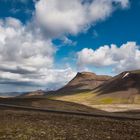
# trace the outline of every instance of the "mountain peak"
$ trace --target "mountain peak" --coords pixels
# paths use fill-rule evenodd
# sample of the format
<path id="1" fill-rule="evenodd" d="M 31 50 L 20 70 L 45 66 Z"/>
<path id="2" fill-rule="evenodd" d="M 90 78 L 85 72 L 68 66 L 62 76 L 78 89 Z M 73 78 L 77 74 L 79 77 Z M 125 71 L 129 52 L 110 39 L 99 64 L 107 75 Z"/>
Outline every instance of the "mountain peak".
<path id="1" fill-rule="evenodd" d="M 59 88 L 58 92 L 63 93 L 69 92 L 70 93 L 77 92 L 86 91 L 90 91 L 94 89 L 94 88 L 98 86 L 102 83 L 106 81 L 111 78 L 110 76 L 102 75 L 96 75 L 95 73 L 89 72 L 78 72 L 76 76 L 66 85 L 60 89 Z"/>
<path id="2" fill-rule="evenodd" d="M 102 84 L 98 89 L 97 91 L 103 94 L 107 93 L 111 93 L 120 92 L 120 93 L 125 91 L 125 92 L 129 93 L 133 94 L 131 93 L 135 94 L 139 93 L 140 89 L 140 70 L 137 70 L 133 71 L 127 71 L 123 72 L 107 81 L 107 82 Z M 134 90 L 135 88 L 135 92 L 131 90 Z"/>
<path id="3" fill-rule="evenodd" d="M 78 72 L 76 76 L 92 76 L 90 75 L 94 76 L 92 75 L 96 76 L 96 74 L 91 72 Z"/>

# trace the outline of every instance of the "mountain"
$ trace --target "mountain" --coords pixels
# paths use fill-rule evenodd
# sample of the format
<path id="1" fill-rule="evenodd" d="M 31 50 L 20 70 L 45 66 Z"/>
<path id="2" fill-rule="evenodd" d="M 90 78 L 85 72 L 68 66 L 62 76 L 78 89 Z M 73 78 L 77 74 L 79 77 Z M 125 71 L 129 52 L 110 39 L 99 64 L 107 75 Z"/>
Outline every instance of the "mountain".
<path id="1" fill-rule="evenodd" d="M 59 89 L 59 91 L 61 94 L 63 90 L 66 93 L 61 95 L 52 97 L 52 99 L 75 102 L 94 107 L 95 104 L 140 104 L 140 70 L 136 70 L 134 71 L 126 71 L 119 74 L 111 78 L 112 77 L 105 76 L 98 76 L 95 74 L 87 74 L 87 72 L 85 77 L 84 74 L 85 73 L 78 73 L 76 77 L 65 86 L 63 88 Z M 79 91 L 79 93 L 75 94 L 66 94 L 69 89 L 72 92 L 70 93 L 74 93 L 77 91 Z M 86 77 L 91 77 L 89 78 L 93 80 L 86 80 Z M 76 86 L 79 85 L 75 83 L 80 83 L 80 86 Z M 79 82 L 75 82 L 75 80 L 77 81 Z M 83 84 L 81 87 L 81 83 Z M 81 89 L 82 87 L 82 91 Z"/>
<path id="2" fill-rule="evenodd" d="M 116 101 L 127 103 L 140 103 L 140 70 L 135 70 L 137 71 L 127 71 L 123 72 L 116 76 L 110 79 L 96 88 L 94 91 L 94 92 L 98 93 L 98 99 L 106 99 L 111 102 L 115 100 Z"/>
<path id="3" fill-rule="evenodd" d="M 43 97 L 45 96 L 51 98 L 49 99 L 54 99 L 66 101 L 74 102 L 90 106 L 92 106 L 96 104 L 134 104 L 139 104 L 140 102 L 140 70 L 135 70 L 137 71 L 126 71 L 119 74 L 113 77 L 108 76 L 104 75 L 96 75 L 95 73 L 85 72 L 77 73 L 77 75 L 67 84 L 63 87 L 55 91 L 52 91 L 48 92 L 40 90 L 23 94 L 22 97 Z"/>
<path id="4" fill-rule="evenodd" d="M 27 92 L 17 97 L 40 97 L 44 95 L 45 95 L 46 91 L 40 90 L 35 90 L 37 91 Z"/>
<path id="5" fill-rule="evenodd" d="M 61 94 L 73 94 L 86 91 L 92 91 L 93 89 L 101 84 L 111 78 L 110 76 L 102 75 L 96 75 L 95 73 L 87 72 L 78 72 L 76 76 L 67 84 L 63 87 L 57 90 L 53 91 L 47 91 L 39 90 L 31 92 L 27 92 L 27 93 L 21 95 L 20 97 L 39 97 L 45 95 L 52 95 L 56 94 L 54 95 Z"/>
<path id="6" fill-rule="evenodd" d="M 107 81 L 111 78 L 111 76 L 101 75 L 96 75 L 95 73 L 87 72 L 78 72 L 76 76 L 69 82 L 67 82 L 69 83 L 55 92 L 60 93 L 67 93 L 65 94 L 71 93 L 75 93 L 87 91 L 91 91 L 98 86 L 103 83 Z"/>
<path id="7" fill-rule="evenodd" d="M 123 72 L 116 76 L 112 78 L 106 82 L 97 87 L 96 91 L 101 93 L 99 94 L 107 94 L 115 92 L 120 92 L 125 91 L 130 92 L 134 94 L 140 93 L 140 71 L 126 71 L 124 72 Z"/>

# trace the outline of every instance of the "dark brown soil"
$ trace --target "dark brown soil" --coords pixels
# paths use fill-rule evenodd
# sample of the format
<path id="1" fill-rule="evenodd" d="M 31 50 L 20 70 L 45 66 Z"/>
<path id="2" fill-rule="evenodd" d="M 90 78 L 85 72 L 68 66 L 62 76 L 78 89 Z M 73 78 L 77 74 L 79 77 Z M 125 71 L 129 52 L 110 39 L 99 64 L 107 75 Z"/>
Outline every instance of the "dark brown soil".
<path id="1" fill-rule="evenodd" d="M 0 108 L 0 140 L 110 140 L 139 140 L 140 138 L 140 121 L 122 120 L 118 120 L 105 118 L 87 117 L 66 115 L 62 115 L 47 113 L 43 113 L 31 111 L 18 110 L 4 109 Z"/>

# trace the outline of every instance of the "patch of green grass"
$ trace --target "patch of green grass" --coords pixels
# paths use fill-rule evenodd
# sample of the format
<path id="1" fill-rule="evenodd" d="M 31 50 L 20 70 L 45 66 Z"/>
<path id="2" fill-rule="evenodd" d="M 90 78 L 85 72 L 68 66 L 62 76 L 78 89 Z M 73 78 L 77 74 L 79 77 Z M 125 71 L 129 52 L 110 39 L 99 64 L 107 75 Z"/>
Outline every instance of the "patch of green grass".
<path id="1" fill-rule="evenodd" d="M 99 101 L 103 104 L 109 104 L 113 103 L 113 99 L 111 98 L 104 98 Z"/>
<path id="2" fill-rule="evenodd" d="M 121 98 L 117 97 L 118 98 L 114 97 L 108 97 L 110 96 L 105 97 L 102 97 L 98 96 L 97 97 L 98 93 L 88 92 L 81 92 L 83 93 L 79 93 L 70 95 L 63 95 L 59 96 L 61 95 L 57 96 L 57 95 L 49 97 L 51 99 L 64 101 L 73 102 L 86 105 L 92 107 L 93 105 L 102 104 L 140 104 L 140 98 L 139 94 L 138 96 L 136 96 L 129 98 L 125 98 L 121 97 L 123 98 L 119 97 Z"/>
<path id="3" fill-rule="evenodd" d="M 74 102 L 78 103 L 87 102 L 95 97 L 97 94 L 95 94 L 91 92 L 84 92 L 80 93 L 68 95 L 56 96 L 54 96 L 49 97 L 50 99 L 61 100 L 65 101 Z"/>
<path id="4" fill-rule="evenodd" d="M 132 100 L 128 98 L 129 99 L 125 98 L 117 98 L 113 97 L 115 98 L 111 97 L 101 97 L 103 98 L 98 98 L 94 100 L 93 100 L 92 104 L 126 104 L 137 103 L 133 100 L 132 102 Z"/>

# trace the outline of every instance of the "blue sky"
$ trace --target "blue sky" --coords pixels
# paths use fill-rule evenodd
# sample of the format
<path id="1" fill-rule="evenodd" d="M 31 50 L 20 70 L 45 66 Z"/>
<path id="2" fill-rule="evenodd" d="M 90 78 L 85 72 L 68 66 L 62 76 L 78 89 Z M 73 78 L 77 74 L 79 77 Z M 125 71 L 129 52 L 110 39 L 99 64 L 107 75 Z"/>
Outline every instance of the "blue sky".
<path id="1" fill-rule="evenodd" d="M 1 73 L 0 78 L 0 83 L 1 91 L 8 91 L 12 87 L 13 91 L 23 91 L 40 89 L 52 89 L 60 87 L 66 83 L 79 71 L 91 71 L 100 74 L 105 74 L 114 75 L 126 70 L 140 69 L 139 63 L 140 53 L 139 47 L 140 41 L 139 33 L 140 33 L 140 0 L 95 0 L 87 1 L 77 0 L 69 2 L 63 0 L 59 3 L 55 0 L 37 0 L 32 1 L 26 0 L 0 0 L 0 28 L 2 39 L 0 43 L 0 61 L 2 65 L 0 69 Z M 74 5 L 76 9 L 73 9 Z"/>
<path id="2" fill-rule="evenodd" d="M 122 10 L 115 11 L 108 19 L 102 22 L 97 23 L 96 26 L 91 27 L 88 31 L 89 32 L 79 34 L 78 36 L 71 36 L 70 38 L 75 41 L 77 41 L 77 45 L 73 47 L 62 47 L 62 50 L 58 51 L 60 52 L 58 56 L 58 57 L 62 55 L 62 58 L 67 54 L 72 51 L 76 51 L 75 52 L 79 51 L 83 48 L 88 47 L 86 48 L 91 48 L 96 49 L 103 45 L 105 45 L 116 44 L 120 46 L 122 44 L 127 42 L 128 41 L 136 41 L 139 45 L 140 43 L 140 35 L 139 37 L 140 30 L 139 25 L 140 27 L 140 1 L 134 0 L 132 1 L 131 2 L 131 7 L 122 11 Z M 96 34 L 98 35 L 94 35 L 94 32 L 98 33 Z"/>

